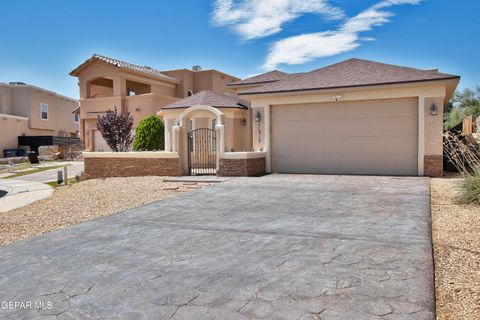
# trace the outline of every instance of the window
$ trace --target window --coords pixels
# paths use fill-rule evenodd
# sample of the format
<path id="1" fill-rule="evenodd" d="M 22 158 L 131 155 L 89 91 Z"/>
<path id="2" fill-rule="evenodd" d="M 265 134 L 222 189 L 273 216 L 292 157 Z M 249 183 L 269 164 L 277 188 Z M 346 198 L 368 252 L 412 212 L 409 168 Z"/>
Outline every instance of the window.
<path id="1" fill-rule="evenodd" d="M 43 120 L 48 120 L 48 104 L 42 103 L 40 104 L 41 118 Z"/>
<path id="2" fill-rule="evenodd" d="M 79 122 L 80 118 L 78 113 L 76 113 L 72 116 L 74 116 L 74 122 L 77 123 Z"/>

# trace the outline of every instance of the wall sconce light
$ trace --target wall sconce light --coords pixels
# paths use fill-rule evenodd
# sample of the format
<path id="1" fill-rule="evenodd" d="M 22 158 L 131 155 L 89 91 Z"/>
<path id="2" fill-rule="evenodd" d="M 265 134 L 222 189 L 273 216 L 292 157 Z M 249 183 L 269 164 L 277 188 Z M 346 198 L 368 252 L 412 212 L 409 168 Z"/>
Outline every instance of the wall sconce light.
<path id="1" fill-rule="evenodd" d="M 430 114 L 433 115 L 437 115 L 438 113 L 438 108 L 435 103 L 434 101 L 430 107 Z"/>
<path id="2" fill-rule="evenodd" d="M 255 115 L 255 122 L 258 123 L 261 121 L 261 114 L 258 110 Z"/>
<path id="3" fill-rule="evenodd" d="M 247 125 L 247 121 L 246 118 L 243 118 L 241 124 L 243 125 L 241 126 L 246 126 Z"/>
<path id="4" fill-rule="evenodd" d="M 336 95 L 332 97 L 336 102 L 340 101 L 342 97 L 341 95 Z"/>
<path id="5" fill-rule="evenodd" d="M 141 108 L 137 108 L 139 107 L 135 108 L 136 113 L 137 112 L 140 112 L 141 110 Z"/>

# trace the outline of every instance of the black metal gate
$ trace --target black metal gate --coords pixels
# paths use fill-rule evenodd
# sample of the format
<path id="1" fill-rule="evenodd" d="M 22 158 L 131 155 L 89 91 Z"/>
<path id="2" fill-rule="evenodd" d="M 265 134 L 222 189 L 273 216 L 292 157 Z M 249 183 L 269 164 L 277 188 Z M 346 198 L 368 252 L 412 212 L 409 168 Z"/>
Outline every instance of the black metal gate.
<path id="1" fill-rule="evenodd" d="M 208 128 L 198 128 L 187 133 L 188 145 L 188 159 L 189 175 L 211 175 L 216 174 L 216 131 Z"/>

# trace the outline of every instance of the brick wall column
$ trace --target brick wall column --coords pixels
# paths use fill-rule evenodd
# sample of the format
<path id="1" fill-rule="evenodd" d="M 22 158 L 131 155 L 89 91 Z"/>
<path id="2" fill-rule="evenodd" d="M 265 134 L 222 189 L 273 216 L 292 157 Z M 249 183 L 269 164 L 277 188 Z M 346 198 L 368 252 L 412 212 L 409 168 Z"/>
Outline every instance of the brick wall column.
<path id="1" fill-rule="evenodd" d="M 439 155 L 425 155 L 424 158 L 424 176 L 437 177 L 442 176 L 443 174 L 443 156 Z"/>

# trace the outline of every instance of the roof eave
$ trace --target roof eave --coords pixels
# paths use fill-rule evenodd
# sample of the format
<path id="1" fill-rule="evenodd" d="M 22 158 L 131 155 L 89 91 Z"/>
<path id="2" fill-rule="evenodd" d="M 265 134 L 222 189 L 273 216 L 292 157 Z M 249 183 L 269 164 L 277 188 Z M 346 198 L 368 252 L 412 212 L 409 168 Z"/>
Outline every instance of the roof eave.
<path id="1" fill-rule="evenodd" d="M 420 83 L 433 82 L 453 80 L 457 80 L 457 84 L 460 80 L 460 76 L 452 76 L 450 77 L 435 79 L 416 80 L 408 81 L 403 81 L 384 83 L 377 83 L 356 85 L 340 86 L 329 87 L 313 88 L 302 89 L 284 90 L 269 91 L 259 92 L 241 92 L 237 95 L 247 96 L 252 95 L 272 94 L 281 93 L 315 91 L 322 91 L 340 89 L 344 89 L 365 87 L 384 86 L 404 84 L 415 83 Z"/>
<path id="2" fill-rule="evenodd" d="M 239 86 L 256 85 L 258 85 L 272 83 L 279 81 L 280 80 L 270 80 L 268 81 L 253 82 L 243 83 L 228 83 L 227 86 L 232 86 L 230 87 Z"/>
<path id="3" fill-rule="evenodd" d="M 237 109 L 248 109 L 248 107 L 243 105 L 240 105 L 236 106 L 210 106 L 218 109 L 219 108 Z M 174 110 L 183 109 L 187 109 L 191 107 L 192 106 L 183 106 L 181 107 L 170 107 L 164 108 L 166 107 L 161 108 L 161 111 Z"/>
<path id="4" fill-rule="evenodd" d="M 70 76 L 78 77 L 80 71 L 85 68 L 90 64 L 96 62 L 103 63 L 103 64 L 129 73 L 146 77 L 152 79 L 178 85 L 180 83 L 179 80 L 166 78 L 158 77 L 137 71 L 131 69 L 119 67 L 102 60 L 98 59 L 97 60 L 95 57 L 91 57 L 85 61 L 76 68 L 69 73 Z"/>

